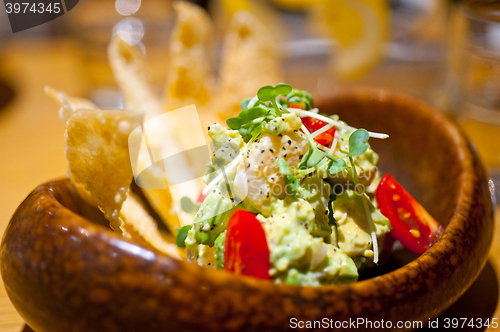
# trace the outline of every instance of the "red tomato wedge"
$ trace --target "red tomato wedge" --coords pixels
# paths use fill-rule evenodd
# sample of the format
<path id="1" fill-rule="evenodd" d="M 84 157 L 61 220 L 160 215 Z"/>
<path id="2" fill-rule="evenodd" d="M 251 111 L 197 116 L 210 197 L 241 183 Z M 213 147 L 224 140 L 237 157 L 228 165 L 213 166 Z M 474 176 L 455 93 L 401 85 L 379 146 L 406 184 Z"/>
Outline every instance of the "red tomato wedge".
<path id="1" fill-rule="evenodd" d="M 381 213 L 389 219 L 393 228 L 391 233 L 407 249 L 417 254 L 421 254 L 429 248 L 438 236 L 441 230 L 440 224 L 410 195 L 390 174 L 386 174 L 381 180 L 376 191 L 376 197 Z"/>
<path id="2" fill-rule="evenodd" d="M 200 193 L 197 199 L 197 203 L 203 203 L 203 202 L 206 198 L 208 195 L 209 194 L 205 195 L 204 196 L 203 192 L 200 192 Z"/>
<path id="3" fill-rule="evenodd" d="M 302 110 L 305 108 L 300 105 L 292 103 L 290 103 L 288 107 L 291 108 L 302 109 Z"/>
<path id="4" fill-rule="evenodd" d="M 310 117 L 302 118 L 302 122 L 308 130 L 313 133 L 328 124 L 321 120 Z M 330 144 L 333 140 L 335 134 L 336 128 L 332 127 L 325 132 L 315 137 L 314 140 L 320 144 L 326 146 Z"/>
<path id="5" fill-rule="evenodd" d="M 262 279 L 269 279 L 270 259 L 270 254 L 264 230 L 254 214 L 244 210 L 236 210 L 228 222 L 224 251 L 224 270 L 230 271 L 236 274 L 251 276 Z"/>

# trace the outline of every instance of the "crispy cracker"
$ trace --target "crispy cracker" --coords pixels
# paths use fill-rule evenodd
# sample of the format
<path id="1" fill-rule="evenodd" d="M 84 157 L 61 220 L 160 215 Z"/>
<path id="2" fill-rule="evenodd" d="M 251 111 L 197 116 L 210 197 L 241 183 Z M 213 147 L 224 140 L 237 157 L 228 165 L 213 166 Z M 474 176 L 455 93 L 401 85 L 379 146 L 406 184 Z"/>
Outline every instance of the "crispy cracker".
<path id="1" fill-rule="evenodd" d="M 176 24 L 171 38 L 170 47 L 170 62 L 165 91 L 166 101 L 166 110 L 168 111 L 192 104 L 195 104 L 199 109 L 205 107 L 209 104 L 212 92 L 211 89 L 213 82 L 211 60 L 211 42 L 214 37 L 212 22 L 210 18 L 203 8 L 183 0 L 182 2 L 174 2 L 173 6 L 177 17 Z"/>
<path id="2" fill-rule="evenodd" d="M 126 199 L 123 203 L 121 214 L 122 228 L 126 230 L 130 234 L 130 238 L 134 240 L 135 236 L 133 235 L 138 235 L 143 240 L 157 250 L 173 257 L 180 257 L 180 250 L 174 242 L 173 236 L 171 239 L 172 243 L 167 242 L 160 232 L 156 223 L 139 202 L 139 199 L 133 194 L 129 192 Z"/>
<path id="3" fill-rule="evenodd" d="M 113 71 L 114 77 L 120 88 L 124 97 L 126 109 L 144 112 L 146 121 L 147 120 L 163 113 L 162 105 L 159 98 L 154 94 L 145 77 L 145 68 L 147 68 L 146 60 L 146 56 L 138 46 L 130 45 L 118 35 L 114 35 L 108 47 L 108 54 L 110 65 Z"/>
<path id="4" fill-rule="evenodd" d="M 132 130 L 142 123 L 143 114 L 135 111 L 115 110 L 79 109 L 67 121 L 65 140 L 66 156 L 68 163 L 68 176 L 77 188 L 83 188 L 90 196 L 91 201 L 102 211 L 114 230 L 121 233 L 119 216 L 121 207 L 126 198 L 133 175 L 130 161 L 128 145 L 128 137 Z"/>
<path id="5" fill-rule="evenodd" d="M 220 82 L 216 108 L 222 119 L 235 116 L 240 112 L 240 102 L 245 98 L 254 96 L 259 88 L 264 85 L 280 83 L 281 79 L 278 57 L 275 47 L 275 42 L 268 30 L 260 21 L 247 11 L 239 11 L 233 15 L 227 30 L 224 42 L 220 75 Z"/>
<path id="6" fill-rule="evenodd" d="M 52 87 L 47 86 L 43 89 L 47 96 L 48 96 L 61 105 L 59 113 L 60 120 L 64 123 L 68 122 L 67 121 L 76 110 L 81 109 L 94 109 L 98 107 L 88 99 L 73 97 L 68 96 L 65 92 L 53 89 Z"/>

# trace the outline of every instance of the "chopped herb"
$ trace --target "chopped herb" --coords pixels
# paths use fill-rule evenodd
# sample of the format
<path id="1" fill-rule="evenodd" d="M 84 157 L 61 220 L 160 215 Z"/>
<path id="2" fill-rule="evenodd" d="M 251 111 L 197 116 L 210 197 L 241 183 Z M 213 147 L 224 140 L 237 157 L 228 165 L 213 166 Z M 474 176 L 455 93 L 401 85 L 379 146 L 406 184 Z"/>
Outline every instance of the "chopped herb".
<path id="1" fill-rule="evenodd" d="M 192 225 L 188 225 L 178 229 L 177 230 L 176 243 L 179 248 L 186 248 L 185 241 L 187 237 L 189 231 L 192 227 Z"/>
<path id="2" fill-rule="evenodd" d="M 182 210 L 187 213 L 195 213 L 197 212 L 201 205 L 192 201 L 189 197 L 185 196 L 183 197 L 182 197 L 180 201 L 181 207 Z"/>

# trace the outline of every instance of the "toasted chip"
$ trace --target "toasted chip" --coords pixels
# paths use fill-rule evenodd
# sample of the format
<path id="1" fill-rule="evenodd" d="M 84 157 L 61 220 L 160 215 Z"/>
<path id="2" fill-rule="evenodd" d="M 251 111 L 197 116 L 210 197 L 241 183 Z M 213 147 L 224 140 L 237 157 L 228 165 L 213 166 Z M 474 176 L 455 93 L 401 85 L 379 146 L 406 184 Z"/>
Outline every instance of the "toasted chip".
<path id="1" fill-rule="evenodd" d="M 172 231 L 184 224 L 192 222 L 192 216 L 175 207 L 185 195 L 195 200 L 202 189 L 201 179 L 206 171 L 205 165 L 209 160 L 209 155 L 202 127 L 199 120 L 196 108 L 193 104 L 185 107 L 169 112 L 143 123 L 141 127 L 136 129 L 129 143 L 132 155 L 137 155 L 137 159 L 133 160 L 132 166 L 137 185 L 141 187 L 148 200 Z M 178 128 L 185 128 L 185 130 L 175 130 Z"/>
<path id="2" fill-rule="evenodd" d="M 275 42 L 267 29 L 260 21 L 247 11 L 239 11 L 233 15 L 224 40 L 221 69 L 220 70 L 220 84 L 216 107 L 216 111 L 220 113 L 223 119 L 235 116 L 240 112 L 239 104 L 244 98 L 254 96 L 256 92 L 261 86 L 269 84 L 278 84 L 281 80 L 277 52 L 275 48 Z"/>
<path id="3" fill-rule="evenodd" d="M 139 202 L 139 199 L 133 194 L 129 192 L 126 199 L 123 203 L 121 214 L 122 228 L 128 232 L 130 238 L 136 240 L 135 234 L 139 236 L 139 237 L 157 250 L 171 256 L 180 258 L 180 251 L 176 244 L 167 242 L 160 232 L 155 221 L 147 212 Z M 171 235 L 171 240 L 174 240 Z"/>
<path id="4" fill-rule="evenodd" d="M 127 196 L 128 189 L 133 177 L 128 148 L 128 137 L 132 130 L 141 124 L 143 117 L 142 113 L 133 111 L 115 110 L 81 109 L 71 115 L 66 124 L 65 144 L 69 178 L 79 191 L 83 190 L 89 195 L 92 202 L 102 211 L 114 230 L 121 233 L 120 209 Z"/>
<path id="5" fill-rule="evenodd" d="M 69 118 L 76 110 L 81 109 L 93 109 L 98 107 L 89 100 L 83 98 L 71 97 L 62 91 L 55 90 L 47 85 L 44 89 L 47 96 L 51 97 L 56 102 L 60 103 L 61 107 L 59 111 L 59 116 L 62 122 L 66 123 Z"/>
<path id="6" fill-rule="evenodd" d="M 171 38 L 170 51 L 170 63 L 165 91 L 166 101 L 166 110 L 171 110 L 189 105 L 194 104 L 200 109 L 207 106 L 210 101 L 213 83 L 211 60 L 211 42 L 213 38 L 213 29 L 211 20 L 207 13 L 201 7 L 186 1 L 173 3 L 173 6 L 178 18 Z"/>
<path id="7" fill-rule="evenodd" d="M 119 36 L 115 34 L 110 43 L 108 49 L 108 54 L 109 60 L 115 79 L 123 93 L 126 109 L 144 112 L 146 121 L 147 120 L 163 113 L 162 105 L 159 98 L 155 95 L 145 79 L 146 58 L 139 46 L 129 44 Z"/>

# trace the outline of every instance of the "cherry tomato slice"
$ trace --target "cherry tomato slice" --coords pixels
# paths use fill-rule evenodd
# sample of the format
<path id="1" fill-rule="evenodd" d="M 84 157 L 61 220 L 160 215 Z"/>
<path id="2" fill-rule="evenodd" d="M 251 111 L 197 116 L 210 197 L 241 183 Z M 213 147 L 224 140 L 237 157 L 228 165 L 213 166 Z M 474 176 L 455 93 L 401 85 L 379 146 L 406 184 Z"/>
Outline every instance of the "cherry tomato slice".
<path id="1" fill-rule="evenodd" d="M 333 136 L 327 131 L 315 137 L 315 141 L 322 145 L 326 146 L 327 145 L 333 141 Z"/>
<path id="2" fill-rule="evenodd" d="M 262 279 L 269 279 L 270 259 L 270 254 L 264 230 L 254 214 L 244 210 L 236 210 L 228 222 L 224 251 L 224 270 L 230 271 L 236 274 L 251 276 Z"/>
<path id="3" fill-rule="evenodd" d="M 200 193 L 197 199 L 197 203 L 203 203 L 203 202 L 206 198 L 208 195 L 209 194 L 205 195 L 204 196 L 203 192 L 200 192 Z"/>
<path id="4" fill-rule="evenodd" d="M 387 174 L 381 179 L 376 192 L 376 197 L 381 213 L 389 219 L 393 228 L 391 234 L 406 248 L 414 253 L 421 254 L 427 250 L 435 240 L 441 231 L 441 226 L 391 175 Z"/>
<path id="5" fill-rule="evenodd" d="M 291 108 L 301 109 L 304 110 L 304 107 L 300 105 L 292 103 L 290 103 L 288 107 Z"/>
<path id="6" fill-rule="evenodd" d="M 308 130 L 312 133 L 320 129 L 326 125 L 327 125 L 327 123 L 321 120 L 310 117 L 304 117 L 306 118 L 302 118 L 302 122 Z M 315 141 L 322 145 L 326 145 L 330 144 L 333 140 L 334 135 L 336 130 L 334 126 L 325 132 L 315 137 Z"/>

